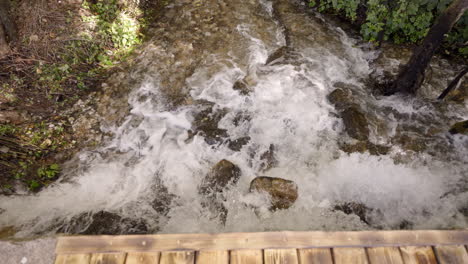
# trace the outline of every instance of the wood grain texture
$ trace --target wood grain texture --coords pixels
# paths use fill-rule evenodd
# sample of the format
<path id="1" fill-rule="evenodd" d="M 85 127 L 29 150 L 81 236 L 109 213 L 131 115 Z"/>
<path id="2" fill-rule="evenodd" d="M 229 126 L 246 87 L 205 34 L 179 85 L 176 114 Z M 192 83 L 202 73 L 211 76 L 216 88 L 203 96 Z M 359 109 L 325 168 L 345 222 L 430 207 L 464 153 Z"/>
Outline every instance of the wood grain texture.
<path id="1" fill-rule="evenodd" d="M 298 264 L 298 259 L 297 250 L 295 249 L 268 249 L 264 250 L 264 263 L 267 264 Z"/>
<path id="2" fill-rule="evenodd" d="M 91 254 L 72 254 L 70 255 L 59 255 L 56 257 L 55 264 L 90 264 Z"/>
<path id="3" fill-rule="evenodd" d="M 131 252 L 133 253 L 128 253 L 127 256 L 125 264 L 158 264 L 159 262 L 160 253 L 158 252 L 146 252 L 142 253 L 138 252 Z"/>
<path id="4" fill-rule="evenodd" d="M 171 252 L 162 252 L 161 255 L 160 259 L 159 264 L 194 264 L 195 257 L 195 253 L 192 251 L 173 251 Z"/>
<path id="5" fill-rule="evenodd" d="M 196 255 L 196 262 L 194 263 L 201 264 L 229 264 L 229 252 L 225 250 L 221 250 L 217 251 L 205 251 L 197 252 Z"/>
<path id="6" fill-rule="evenodd" d="M 374 247 L 372 248 L 367 248 L 367 251 L 370 263 L 395 264 L 403 264 L 403 261 L 399 248 L 393 247 Z"/>
<path id="7" fill-rule="evenodd" d="M 422 247 L 412 246 L 408 246 L 406 247 L 401 247 L 400 250 L 401 251 L 403 260 L 405 264 L 437 264 L 437 261 L 434 253 L 431 247 L 429 246 Z"/>
<path id="8" fill-rule="evenodd" d="M 230 263 L 233 264 L 263 264 L 263 251 L 261 250 L 235 250 L 230 252 Z"/>
<path id="9" fill-rule="evenodd" d="M 126 257 L 126 253 L 94 253 L 96 254 L 92 254 L 90 262 L 90 264 L 124 264 L 125 262 Z"/>
<path id="10" fill-rule="evenodd" d="M 456 246 L 436 246 L 435 248 L 439 262 L 441 264 L 467 264 L 468 262 L 468 254 L 464 246 L 463 245 L 460 245 Z"/>
<path id="11" fill-rule="evenodd" d="M 245 233 L 203 234 L 168 234 L 146 235 L 106 236 L 69 236 L 59 237 L 56 249 L 57 254 L 108 252 L 144 252 L 155 251 L 188 250 L 198 251 L 205 250 L 224 250 L 247 249 L 282 248 L 341 247 L 357 247 L 406 246 L 417 245 L 421 246 L 438 244 L 451 245 L 468 244 L 468 230 L 457 230 L 455 231 L 371 231 L 349 232 L 279 232 Z"/>
<path id="12" fill-rule="evenodd" d="M 331 252 L 332 251 L 328 248 L 314 248 L 312 249 L 301 249 L 298 251 L 299 257 L 299 263 L 304 264 L 333 264 L 333 260 Z"/>
<path id="13" fill-rule="evenodd" d="M 349 263 L 358 264 L 368 264 L 368 261 L 365 249 L 363 248 L 333 248 L 333 253 L 335 264 L 351 264 Z"/>

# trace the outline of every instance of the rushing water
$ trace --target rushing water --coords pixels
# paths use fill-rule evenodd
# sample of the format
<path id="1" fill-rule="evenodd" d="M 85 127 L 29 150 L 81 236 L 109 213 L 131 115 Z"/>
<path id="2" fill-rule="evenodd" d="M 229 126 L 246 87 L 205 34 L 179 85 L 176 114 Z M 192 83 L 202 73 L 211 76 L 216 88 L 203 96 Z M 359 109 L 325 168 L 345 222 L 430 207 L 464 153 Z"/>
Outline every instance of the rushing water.
<path id="1" fill-rule="evenodd" d="M 468 115 L 466 105 L 451 106 L 442 111 L 425 99 L 410 99 L 397 97 L 377 98 L 371 95 L 364 83 L 368 76 L 399 64 L 398 60 L 386 56 L 380 64 L 375 61 L 379 54 L 316 15 L 312 17 L 287 1 L 235 1 L 206 1 L 204 8 L 223 17 L 225 26 L 218 29 L 201 19 L 197 20 L 198 8 L 184 2 L 167 7 L 177 14 L 178 23 L 202 30 L 207 44 L 200 47 L 190 43 L 182 30 L 169 33 L 180 39 L 166 43 L 157 37 L 145 47 L 132 71 L 143 75 L 127 97 L 131 111 L 121 123 L 103 127 L 114 135 L 101 148 L 80 153 L 68 166 L 64 179 L 32 196 L 2 197 L 0 201 L 0 228 L 14 226 L 19 237 L 46 232 L 79 232 L 85 229 L 94 212 L 106 211 L 134 221 L 113 222 L 107 225 L 125 225 L 118 232 L 126 232 L 144 222 L 143 232 L 216 232 L 282 230 L 348 230 L 378 228 L 401 228 L 403 223 L 412 228 L 467 228 L 467 185 L 468 143 L 466 137 L 447 135 L 448 125 Z M 371 128 L 370 142 L 392 146 L 390 154 L 378 156 L 362 153 L 347 154 L 339 149 L 339 142 L 352 140 L 347 137 L 340 117 L 326 97 L 338 83 L 352 87 L 362 107 L 383 124 L 383 128 Z M 242 174 L 239 181 L 224 192 L 224 205 L 228 211 L 226 222 L 204 204 L 207 200 L 198 192 L 198 186 L 211 167 L 222 159 L 230 160 L 241 168 Z M 268 197 L 248 192 L 250 180 L 261 175 L 291 179 L 299 185 L 299 198 L 291 208 L 272 212 L 268 210 Z M 202 102 L 211 102 L 214 112 L 225 112 L 217 127 L 227 130 L 227 138 L 219 144 L 209 145 L 202 134 L 191 136 L 195 117 L 202 109 Z M 421 152 L 411 153 L 392 141 L 402 124 L 425 129 L 436 125 L 440 130 L 434 137 L 434 145 Z M 336 203 L 355 202 L 372 209 L 367 212 L 373 224 L 366 224 L 355 215 L 332 209 Z M 432 83 L 426 83 L 420 97 L 432 98 L 443 89 L 444 80 L 434 79 Z M 176 105 L 169 103 L 168 87 L 187 91 L 189 99 Z M 277 162 L 273 168 L 263 172 L 262 154 L 270 149 L 272 144 Z M 227 139 L 234 140 L 248 135 L 251 140 L 238 151 L 228 149 Z M 275 50 L 286 45 L 290 48 L 286 55 L 265 66 L 267 59 Z M 234 82 L 246 78 L 251 91 L 245 94 L 233 89 Z M 187 51 L 166 55 L 161 46 L 182 46 Z M 159 70 L 166 67 L 192 67 L 189 74 Z M 430 152 L 434 146 L 446 146 L 435 154 Z M 81 217 L 82 227 L 76 228 L 77 217 Z M 447 68 L 444 74 L 450 76 L 455 74 Z M 195 70 L 191 61 L 197 60 Z"/>

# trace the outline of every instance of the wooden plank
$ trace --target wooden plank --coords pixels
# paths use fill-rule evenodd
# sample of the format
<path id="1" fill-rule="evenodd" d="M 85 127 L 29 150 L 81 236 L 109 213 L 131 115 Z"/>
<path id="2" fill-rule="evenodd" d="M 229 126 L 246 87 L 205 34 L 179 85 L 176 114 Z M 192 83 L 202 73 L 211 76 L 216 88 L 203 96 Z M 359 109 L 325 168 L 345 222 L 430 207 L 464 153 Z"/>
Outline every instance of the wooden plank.
<path id="1" fill-rule="evenodd" d="M 221 250 L 217 251 L 205 251 L 197 252 L 196 257 L 196 259 L 195 263 L 200 264 L 229 264 L 229 252 L 224 250 Z"/>
<path id="2" fill-rule="evenodd" d="M 91 254 L 72 254 L 70 255 L 57 255 L 55 262 L 55 264 L 90 264 Z"/>
<path id="3" fill-rule="evenodd" d="M 333 253 L 335 264 L 351 264 L 349 263 L 358 264 L 368 264 L 368 261 L 365 249 L 363 248 L 333 248 Z"/>
<path id="4" fill-rule="evenodd" d="M 433 251 L 431 247 L 427 246 L 423 247 L 409 246 L 405 246 L 407 247 L 402 247 L 400 248 L 404 262 L 406 264 L 437 264 L 437 261 Z"/>
<path id="5" fill-rule="evenodd" d="M 328 248 L 315 248 L 311 249 L 300 249 L 299 252 L 299 259 L 301 264 L 333 264 L 333 260 L 331 252 L 332 251 Z"/>
<path id="6" fill-rule="evenodd" d="M 90 264 L 124 264 L 125 262 L 126 257 L 126 253 L 94 253 L 96 254 L 92 254 L 90 262 Z"/>
<path id="7" fill-rule="evenodd" d="M 232 250 L 230 256 L 230 263 L 233 264 L 263 264 L 263 254 L 262 250 Z"/>
<path id="8" fill-rule="evenodd" d="M 298 264 L 298 260 L 297 251 L 296 249 L 268 249 L 264 250 L 264 263 L 267 264 Z"/>
<path id="9" fill-rule="evenodd" d="M 159 264 L 194 264 L 194 255 L 195 255 L 193 251 L 174 251 L 170 252 L 162 252 L 161 255 Z"/>
<path id="10" fill-rule="evenodd" d="M 108 252 L 138 252 L 180 250 L 191 250 L 195 251 L 208 250 L 262 249 L 267 248 L 283 248 L 340 247 L 357 247 L 410 246 L 455 245 L 468 244 L 468 230 L 457 230 L 455 231 L 371 231 L 349 232 L 280 232 L 246 233 L 202 234 L 167 234 L 145 235 L 109 236 L 73 236 L 59 237 L 56 249 L 57 254 Z"/>
<path id="11" fill-rule="evenodd" d="M 393 247 L 374 247 L 372 248 L 368 248 L 367 251 L 370 263 L 375 264 L 373 263 L 392 264 L 403 264 L 403 261 L 399 248 Z"/>
<path id="12" fill-rule="evenodd" d="M 147 252 L 141 253 L 143 252 L 133 252 L 127 254 L 127 258 L 126 259 L 125 264 L 158 264 L 159 262 L 160 253 L 158 252 Z"/>
<path id="13" fill-rule="evenodd" d="M 463 245 L 460 245 L 456 246 L 436 246 L 435 248 L 439 262 L 441 264 L 467 264 L 468 262 L 468 254 L 464 246 Z"/>

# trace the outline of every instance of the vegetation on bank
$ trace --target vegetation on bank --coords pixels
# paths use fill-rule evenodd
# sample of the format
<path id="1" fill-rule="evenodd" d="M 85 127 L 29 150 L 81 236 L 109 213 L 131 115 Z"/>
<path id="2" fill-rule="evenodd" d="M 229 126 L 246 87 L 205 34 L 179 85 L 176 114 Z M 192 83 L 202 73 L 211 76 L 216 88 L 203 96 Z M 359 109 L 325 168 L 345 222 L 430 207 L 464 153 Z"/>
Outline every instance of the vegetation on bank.
<path id="1" fill-rule="evenodd" d="M 144 1 L 122 0 L 109 0 L 99 1 L 86 0 L 82 1 L 13 1 L 10 13 L 17 25 L 19 37 L 17 43 L 9 43 L 13 51 L 7 56 L 0 59 L 0 71 L 8 74 L 0 74 L 0 112 L 10 114 L 10 120 L 0 120 L 0 142 L 3 146 L 0 150 L 0 193 L 13 193 L 20 189 L 38 190 L 54 181 L 60 173 L 59 163 L 68 158 L 78 146 L 80 140 L 73 132 L 72 122 L 76 118 L 65 113 L 81 98 L 98 88 L 99 83 L 108 75 L 112 68 L 125 60 L 136 46 L 142 42 L 143 37 L 142 30 L 148 22 L 142 10 Z M 57 158 L 58 153 L 68 153 Z"/>
<path id="2" fill-rule="evenodd" d="M 395 1 L 387 0 L 309 0 L 309 6 L 316 8 L 320 12 L 329 13 L 333 13 L 345 18 L 354 24 L 359 27 L 361 33 L 365 40 L 377 43 L 384 41 L 392 41 L 398 44 L 405 43 L 417 43 L 425 37 L 435 20 L 447 7 L 453 0 L 399 0 Z M 442 48 L 444 53 L 449 54 L 455 53 L 464 57 L 468 57 L 468 13 L 465 13 L 450 32 L 445 38 Z"/>

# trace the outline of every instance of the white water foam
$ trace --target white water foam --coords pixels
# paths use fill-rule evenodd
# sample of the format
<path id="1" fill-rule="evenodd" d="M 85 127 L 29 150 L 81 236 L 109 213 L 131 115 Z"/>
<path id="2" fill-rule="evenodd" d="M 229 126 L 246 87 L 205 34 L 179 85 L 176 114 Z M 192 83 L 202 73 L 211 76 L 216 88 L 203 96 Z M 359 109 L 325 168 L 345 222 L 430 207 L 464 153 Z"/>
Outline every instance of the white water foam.
<path id="1" fill-rule="evenodd" d="M 366 154 L 346 154 L 338 150 L 337 141 L 344 127 L 326 98 L 337 81 L 362 86 L 360 79 L 370 74 L 369 60 L 373 55 L 353 46 L 355 42 L 340 30 L 336 33 L 347 53 L 346 57 L 333 54 L 327 47 L 296 50 L 295 62 L 263 66 L 271 48 L 250 33 L 248 25 L 240 25 L 238 29 L 249 43 L 249 64 L 246 70 L 237 66 L 235 61 L 218 60 L 213 55 L 205 65 L 217 65 L 220 70 L 211 75 L 209 66 L 201 66 L 187 81 L 193 99 L 211 101 L 216 109 L 226 109 L 227 113 L 218 125 L 227 130 L 231 140 L 248 135 L 252 140 L 238 152 L 232 151 L 224 144 L 210 147 L 199 134 L 187 141 L 197 107 L 193 105 L 182 106 L 174 110 L 167 110 L 156 77 L 144 80 L 140 88 L 133 91 L 129 100 L 132 110 L 122 125 L 113 129 L 114 139 L 106 146 L 93 152 L 81 152 L 82 171 L 70 180 L 59 182 L 34 196 L 14 197 L 2 197 L 1 204 L 0 227 L 13 225 L 20 228 L 17 236 L 28 236 L 35 232 L 54 231 L 54 225 L 86 212 L 110 211 L 125 217 L 144 219 L 152 229 L 161 232 L 214 232 L 280 230 L 349 230 L 374 228 L 395 228 L 403 221 L 412 222 L 415 228 L 443 228 L 466 227 L 466 220 L 459 211 L 468 196 L 466 192 L 448 195 L 465 176 L 462 165 L 417 160 L 409 164 L 396 164 L 390 156 L 377 157 Z M 238 183 L 227 191 L 225 206 L 229 211 L 225 225 L 202 204 L 203 199 L 197 187 L 212 166 L 221 159 L 230 160 L 241 168 L 242 176 Z M 274 212 L 268 211 L 268 198 L 248 192 L 249 182 L 258 175 L 279 177 L 295 181 L 299 187 L 299 198 L 291 208 Z M 374 209 L 368 213 L 380 224 L 370 227 L 355 216 L 332 210 L 335 202 L 353 201 Z M 164 216 L 154 210 L 150 204 L 160 196 L 153 187 L 158 183 L 162 184 L 176 197 L 172 202 L 168 214 Z M 255 79 L 253 90 L 249 95 L 243 95 L 232 88 L 235 80 L 248 75 Z M 261 174 L 261 154 L 269 149 L 274 144 L 277 167 Z M 393 96 L 384 103 L 401 106 L 405 103 Z M 234 121 L 241 113 L 250 118 L 239 124 Z"/>

